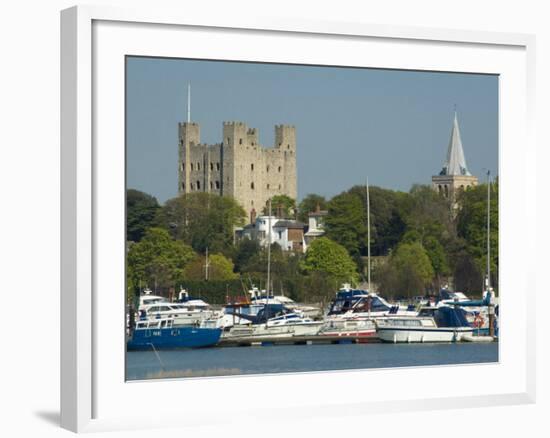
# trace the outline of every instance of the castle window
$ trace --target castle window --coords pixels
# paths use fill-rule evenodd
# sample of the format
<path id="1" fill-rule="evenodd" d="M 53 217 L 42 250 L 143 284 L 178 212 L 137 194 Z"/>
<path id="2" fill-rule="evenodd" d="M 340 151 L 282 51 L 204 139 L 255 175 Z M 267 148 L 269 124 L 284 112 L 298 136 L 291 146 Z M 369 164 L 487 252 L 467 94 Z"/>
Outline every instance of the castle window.
<path id="1" fill-rule="evenodd" d="M 197 170 L 200 171 L 200 162 L 197 162 Z"/>
<path id="2" fill-rule="evenodd" d="M 255 170 L 254 169 L 254 164 L 251 164 L 251 171 Z"/>
<path id="3" fill-rule="evenodd" d="M 220 162 L 216 163 L 216 170 L 218 170 L 219 172 L 220 168 L 220 163 L 218 163 Z"/>
<path id="4" fill-rule="evenodd" d="M 266 170 L 266 172 L 269 172 L 270 167 L 271 166 L 267 165 Z"/>
<path id="5" fill-rule="evenodd" d="M 254 189 L 254 182 L 251 182 L 251 189 Z"/>
<path id="6" fill-rule="evenodd" d="M 278 168 L 278 172 L 280 173 L 282 169 L 282 168 L 280 165 Z"/>
<path id="7" fill-rule="evenodd" d="M 198 181 L 196 182 L 197 190 L 200 190 L 201 186 L 200 185 L 200 181 Z"/>
<path id="8" fill-rule="evenodd" d="M 213 170 L 214 168 L 214 164 L 212 161 L 210 164 L 210 170 Z"/>
<path id="9" fill-rule="evenodd" d="M 191 190 L 194 190 L 195 186 L 194 188 L 194 183 L 191 183 Z"/>
<path id="10" fill-rule="evenodd" d="M 182 172 L 185 170 L 185 164 L 186 163 L 182 162 L 180 168 Z"/>
<path id="11" fill-rule="evenodd" d="M 181 183 L 181 190 L 184 191 L 185 189 L 185 183 Z"/>
<path id="12" fill-rule="evenodd" d="M 228 146 L 230 142 L 230 138 L 228 137 L 227 137 L 227 144 Z"/>
<path id="13" fill-rule="evenodd" d="M 270 189 L 270 184 L 267 184 L 267 189 Z"/>
<path id="14" fill-rule="evenodd" d="M 219 181 L 215 181 L 215 185 L 216 189 L 219 189 L 220 187 L 220 183 Z"/>
<path id="15" fill-rule="evenodd" d="M 190 165 L 191 169 L 192 172 L 194 170 L 194 166 L 192 162 Z"/>
<path id="16" fill-rule="evenodd" d="M 242 145 L 243 144 L 243 140 L 241 137 L 239 140 L 239 144 Z"/>
<path id="17" fill-rule="evenodd" d="M 279 184 L 278 189 L 281 190 L 281 184 Z"/>
<path id="18" fill-rule="evenodd" d="M 288 143 L 287 145 L 287 149 L 290 149 L 290 145 Z"/>
<path id="19" fill-rule="evenodd" d="M 210 188 L 212 191 L 213 187 L 213 183 L 211 180 L 210 184 Z"/>

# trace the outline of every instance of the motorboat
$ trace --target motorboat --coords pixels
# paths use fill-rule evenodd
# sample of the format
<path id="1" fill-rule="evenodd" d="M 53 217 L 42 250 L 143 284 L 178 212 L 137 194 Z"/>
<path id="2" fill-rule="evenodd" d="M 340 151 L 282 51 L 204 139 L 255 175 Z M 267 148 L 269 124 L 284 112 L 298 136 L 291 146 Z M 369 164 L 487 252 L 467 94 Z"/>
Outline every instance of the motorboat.
<path id="1" fill-rule="evenodd" d="M 333 337 L 352 338 L 356 339 L 360 343 L 369 342 L 378 340 L 375 321 L 373 318 L 333 318 L 326 321 L 319 332 L 319 336 Z"/>
<path id="2" fill-rule="evenodd" d="M 186 290 L 182 290 L 179 295 L 180 301 L 176 302 L 170 302 L 162 297 L 151 295 L 145 295 L 140 298 L 140 307 L 138 313 L 138 320 L 155 320 L 163 318 L 173 318 L 173 325 L 182 326 L 200 326 L 203 321 L 210 319 L 217 319 L 221 316 L 220 312 L 212 310 L 209 304 L 200 299 L 190 297 Z"/>
<path id="3" fill-rule="evenodd" d="M 336 294 L 335 298 L 332 302 L 327 313 L 327 320 L 335 317 L 354 318 L 364 317 L 373 318 L 382 317 L 390 315 L 413 316 L 417 314 L 416 306 L 412 305 L 405 306 L 397 304 L 391 304 L 378 294 L 361 289 L 353 289 L 349 283 L 345 283 L 342 287 Z"/>
<path id="4" fill-rule="evenodd" d="M 228 339 L 243 338 L 241 337 L 252 338 L 288 337 L 297 336 L 312 336 L 317 335 L 323 324 L 323 321 L 317 321 L 305 316 L 301 313 L 292 311 L 280 304 L 265 304 L 263 308 L 255 315 L 245 314 L 240 313 L 234 315 L 244 320 L 248 320 L 249 324 L 245 325 L 244 324 L 236 325 L 223 333 L 223 338 Z"/>
<path id="5" fill-rule="evenodd" d="M 380 318 L 376 320 L 377 333 L 380 340 L 386 342 L 398 343 L 437 342 L 454 342 L 461 341 L 464 336 L 472 336 L 474 330 L 467 321 L 464 310 L 458 307 L 430 307 L 422 307 L 417 316 L 413 317 L 409 316 L 389 316 L 385 318 Z"/>
<path id="6" fill-rule="evenodd" d="M 137 321 L 130 338 L 127 343 L 127 347 L 128 351 L 137 350 L 166 349 L 187 348 L 199 348 L 213 346 L 217 344 L 220 338 L 222 332 L 220 328 L 214 328 L 187 326 L 179 326 L 175 324 L 174 318 L 160 318 L 153 320 L 145 320 Z"/>

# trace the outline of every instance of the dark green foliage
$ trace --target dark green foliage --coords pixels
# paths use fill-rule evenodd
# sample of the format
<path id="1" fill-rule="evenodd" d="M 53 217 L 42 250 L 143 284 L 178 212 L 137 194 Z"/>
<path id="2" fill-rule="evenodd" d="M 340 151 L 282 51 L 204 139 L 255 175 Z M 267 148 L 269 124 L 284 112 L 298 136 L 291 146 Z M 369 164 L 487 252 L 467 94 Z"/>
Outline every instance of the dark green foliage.
<path id="1" fill-rule="evenodd" d="M 175 239 L 181 240 L 189 245 L 196 251 L 204 254 L 207 247 L 211 253 L 223 253 L 233 246 L 234 234 L 234 226 L 243 226 L 245 218 L 245 211 L 233 198 L 220 196 L 201 192 L 186 194 L 167 201 L 160 211 L 158 217 L 159 223 L 168 230 Z"/>
<path id="2" fill-rule="evenodd" d="M 167 231 L 161 228 L 150 228 L 139 243 L 132 244 L 128 249 L 127 258 L 127 277 L 129 284 L 135 288 L 155 285 L 162 288 L 175 287 L 182 278 L 184 268 L 195 256 L 192 248 L 180 241 L 173 240 Z"/>
<path id="3" fill-rule="evenodd" d="M 298 207 L 298 220 L 299 220 L 307 225 L 309 218 L 308 214 L 317 210 L 317 206 L 321 210 L 326 210 L 327 206 L 327 200 L 323 196 L 315 194 L 308 194 L 300 203 Z"/>
<path id="4" fill-rule="evenodd" d="M 333 241 L 338 243 L 344 247 L 352 257 L 358 257 L 366 237 L 365 214 L 361 200 L 357 195 L 350 193 L 343 193 L 331 199 L 328 204 L 328 214 L 325 220 L 326 236 Z"/>
<path id="5" fill-rule="evenodd" d="M 271 203 L 272 215 L 278 215 L 279 208 L 281 211 L 279 216 L 285 218 L 295 218 L 296 209 L 296 201 L 292 198 L 286 195 L 276 195 L 271 198 Z M 269 212 L 269 208 L 267 205 L 262 208 L 262 214 L 267 215 Z"/>
<path id="6" fill-rule="evenodd" d="M 485 275 L 487 262 L 486 260 L 487 250 L 487 184 L 482 184 L 464 191 L 460 199 L 461 208 L 458 215 L 457 222 L 457 229 L 459 237 L 464 239 L 467 253 L 471 256 L 479 271 Z M 494 287 L 498 286 L 497 268 L 498 266 L 498 231 L 499 227 L 498 208 L 498 181 L 491 185 L 491 203 L 490 208 L 491 230 L 490 238 L 491 248 L 491 268 L 492 274 L 491 283 Z"/>
<path id="7" fill-rule="evenodd" d="M 126 193 L 126 209 L 127 219 L 126 223 L 127 235 L 127 240 L 130 241 L 136 242 L 140 241 L 148 227 L 153 226 L 156 214 L 159 208 L 159 205 L 156 199 L 152 196 L 137 190 L 132 189 L 128 189 Z"/>

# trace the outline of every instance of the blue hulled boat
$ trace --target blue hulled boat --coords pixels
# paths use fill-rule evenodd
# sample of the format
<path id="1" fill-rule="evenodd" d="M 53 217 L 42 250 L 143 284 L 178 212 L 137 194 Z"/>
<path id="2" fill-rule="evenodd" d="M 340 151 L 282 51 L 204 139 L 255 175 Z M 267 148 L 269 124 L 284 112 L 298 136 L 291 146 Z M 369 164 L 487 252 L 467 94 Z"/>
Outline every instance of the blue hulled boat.
<path id="1" fill-rule="evenodd" d="M 163 319 L 138 321 L 131 337 L 127 343 L 127 350 L 149 350 L 153 348 L 158 349 L 197 348 L 208 347 L 216 345 L 220 338 L 222 330 L 219 328 L 211 328 L 187 326 L 173 326 L 173 318 L 161 318 Z"/>

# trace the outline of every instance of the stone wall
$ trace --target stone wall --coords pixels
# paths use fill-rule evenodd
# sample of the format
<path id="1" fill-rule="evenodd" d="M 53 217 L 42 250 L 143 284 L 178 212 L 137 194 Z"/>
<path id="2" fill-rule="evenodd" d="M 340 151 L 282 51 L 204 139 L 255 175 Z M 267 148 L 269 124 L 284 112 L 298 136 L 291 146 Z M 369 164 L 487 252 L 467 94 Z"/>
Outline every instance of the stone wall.
<path id="1" fill-rule="evenodd" d="M 195 123 L 179 123 L 179 172 L 178 185 L 180 194 L 200 191 L 235 197 L 249 215 L 254 208 L 259 214 L 269 198 L 283 193 L 295 199 L 297 195 L 296 154 L 296 138 L 295 127 L 286 125 L 275 125 L 275 143 L 273 147 L 265 148 L 258 143 L 259 135 L 257 128 L 248 128 L 244 122 L 223 122 L 222 144 L 209 145 L 200 143 L 200 126 Z"/>

